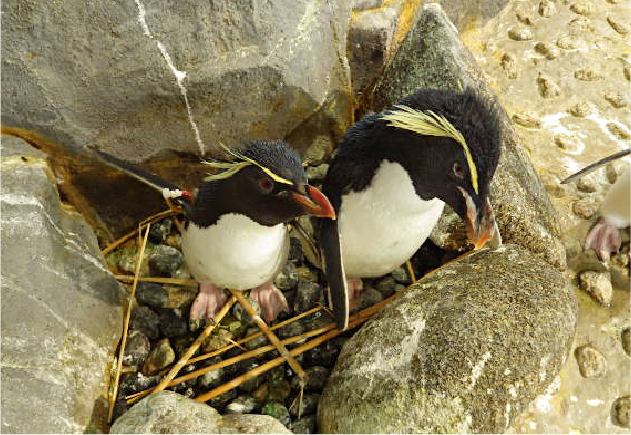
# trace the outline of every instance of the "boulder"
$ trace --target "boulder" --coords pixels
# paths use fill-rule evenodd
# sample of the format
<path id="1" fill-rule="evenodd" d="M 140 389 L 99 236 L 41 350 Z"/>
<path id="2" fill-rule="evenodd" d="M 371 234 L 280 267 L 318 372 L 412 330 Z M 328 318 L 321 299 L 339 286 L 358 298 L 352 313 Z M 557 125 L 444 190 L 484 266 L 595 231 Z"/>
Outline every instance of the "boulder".
<path id="1" fill-rule="evenodd" d="M 288 139 L 303 152 L 317 139 L 327 139 L 330 148 L 349 126 L 351 101 L 349 71 L 345 53 L 350 7 L 346 2 L 321 2 L 317 0 L 233 1 L 199 2 L 192 0 L 176 2 L 139 0 L 135 2 L 116 3 L 92 1 L 80 4 L 70 1 L 57 2 L 7 1 L 2 3 L 2 17 L 4 48 L 2 55 L 3 129 L 36 140 L 41 145 L 76 152 L 89 143 L 123 158 L 140 161 L 166 148 L 212 155 L 217 141 L 233 146 L 249 139 Z"/>
<path id="2" fill-rule="evenodd" d="M 291 434 L 289 430 L 274 418 L 266 415 L 236 414 L 221 416 L 218 411 L 204 403 L 200 403 L 170 391 L 162 391 L 141 400 L 115 422 L 109 433 L 206 433 L 229 434 L 233 433 L 266 434 L 274 433 Z"/>
<path id="3" fill-rule="evenodd" d="M 462 89 L 469 86 L 488 99 L 496 100 L 484 79 L 471 54 L 459 39 L 456 29 L 438 4 L 428 3 L 417 9 L 416 21 L 387 66 L 371 97 L 369 106 L 373 111 L 378 111 L 420 88 L 439 88 Z M 566 266 L 565 249 L 560 239 L 560 232 L 555 210 L 533 168 L 510 120 L 502 110 L 501 116 L 503 143 L 499 165 L 491 185 L 491 200 L 503 240 L 508 243 L 517 243 L 542 256 L 562 271 Z"/>
<path id="4" fill-rule="evenodd" d="M 42 153 L 18 138 L 2 136 L 1 252 L 2 256 L 2 362 L 1 367 L 2 389 L 2 431 L 15 433 L 80 432 L 99 430 L 106 411 L 102 397 L 107 395 L 108 371 L 122 328 L 121 286 L 105 268 L 94 234 L 82 218 L 61 202 L 50 170 Z"/>
<path id="5" fill-rule="evenodd" d="M 318 410 L 319 430 L 324 433 L 501 433 L 552 381 L 565 361 L 575 333 L 577 318 L 577 304 L 574 293 L 562 274 L 547 262 L 518 245 L 504 245 L 494 251 L 481 250 L 446 266 L 413 285 L 365 324 L 344 346 L 322 395 Z"/>

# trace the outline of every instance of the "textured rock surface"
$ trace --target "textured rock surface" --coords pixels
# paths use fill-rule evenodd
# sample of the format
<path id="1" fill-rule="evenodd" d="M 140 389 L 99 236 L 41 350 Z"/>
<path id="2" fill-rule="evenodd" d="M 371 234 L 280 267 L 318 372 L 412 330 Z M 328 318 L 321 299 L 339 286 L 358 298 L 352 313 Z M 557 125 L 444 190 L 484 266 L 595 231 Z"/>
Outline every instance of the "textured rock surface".
<path id="1" fill-rule="evenodd" d="M 574 335 L 577 317 L 575 296 L 562 275 L 550 265 L 518 245 L 504 245 L 496 251 L 482 251 L 449 265 L 412 287 L 373 318 L 346 343 L 321 398 L 318 414 L 319 431 L 336 433 L 359 432 L 391 433 L 396 432 L 501 432 L 552 380 L 565 360 Z"/>
<path id="2" fill-rule="evenodd" d="M 441 8 L 435 4 L 427 4 L 418 10 L 417 20 L 389 64 L 374 92 L 371 107 L 377 111 L 422 87 L 459 89 L 471 86 L 486 97 L 494 99 L 472 55 L 460 41 L 456 31 Z M 560 269 L 564 269 L 566 265 L 564 247 L 560 240 L 559 228 L 554 209 L 525 152 L 508 117 L 502 113 L 503 135 L 503 147 L 499 165 L 491 186 L 491 199 L 501 234 L 505 242 L 521 244 L 536 253 L 540 253 L 550 262 Z"/>
<path id="3" fill-rule="evenodd" d="M 2 136 L 2 308 L 2 431 L 17 433 L 59 432 L 84 432 L 93 417 L 100 418 L 105 411 L 96 405 L 96 400 L 107 393 L 107 368 L 111 362 L 122 324 L 122 311 L 119 306 L 120 285 L 103 266 L 95 236 L 80 216 L 64 207 L 60 202 L 56 187 L 51 182 L 52 177 L 42 154 L 20 139 Z"/>
<path id="4" fill-rule="evenodd" d="M 115 3 L 91 1 L 78 7 L 75 2 L 6 1 L 1 4 L 4 46 L 2 54 L 3 126 L 23 129 L 29 134 L 74 150 L 88 144 L 100 146 L 121 157 L 140 160 L 164 148 L 172 148 L 199 153 L 203 143 L 209 150 L 218 141 L 233 145 L 249 138 L 288 138 L 303 151 L 318 137 L 330 142 L 345 132 L 350 120 L 350 79 L 345 53 L 350 6 L 347 2 L 297 1 L 222 1 L 201 3 L 193 0 L 173 3 L 165 1 L 151 2 L 140 1 Z"/>
<path id="5" fill-rule="evenodd" d="M 261 415 L 235 414 L 222 416 L 213 408 L 203 403 L 196 402 L 170 391 L 162 391 L 140 401 L 125 414 L 115 422 L 109 433 L 217 433 L 221 434 L 240 433 L 292 433 L 272 417 Z"/>

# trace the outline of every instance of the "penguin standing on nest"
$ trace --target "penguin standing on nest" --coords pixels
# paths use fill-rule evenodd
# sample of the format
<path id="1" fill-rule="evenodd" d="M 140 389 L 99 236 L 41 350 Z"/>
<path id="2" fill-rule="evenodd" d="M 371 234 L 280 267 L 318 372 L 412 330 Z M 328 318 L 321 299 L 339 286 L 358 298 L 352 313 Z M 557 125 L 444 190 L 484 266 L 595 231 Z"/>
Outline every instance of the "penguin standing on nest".
<path id="1" fill-rule="evenodd" d="M 241 291 L 251 289 L 250 297 L 259 302 L 264 319 L 269 322 L 275 320 L 280 312 L 288 308 L 283 294 L 271 283 L 286 261 L 289 253 L 289 222 L 304 214 L 334 219 L 335 215 L 329 200 L 317 189 L 308 184 L 299 156 L 282 141 L 270 142 L 257 141 L 249 144 L 241 150 L 233 151 L 223 147 L 233 160 L 228 162 L 205 162 L 209 167 L 223 170 L 207 177 L 194 193 L 182 192 L 175 186 L 131 164 L 93 148 L 96 154 L 108 164 L 155 188 L 184 209 L 186 220 L 181 226 L 182 238 L 181 246 L 188 267 L 193 276 L 200 284 L 200 291 L 190 310 L 190 319 L 212 318 L 228 300 L 224 288 Z"/>
<path id="2" fill-rule="evenodd" d="M 322 220 L 320 227 L 320 244 L 337 326 L 340 330 L 348 327 L 349 312 L 362 288 L 361 278 L 377 277 L 389 273 L 410 258 L 426 239 L 438 221 L 446 202 L 466 222 L 468 236 L 478 250 L 497 233 L 493 210 L 488 200 L 489 186 L 498 162 L 500 150 L 500 126 L 495 106 L 468 90 L 463 93 L 444 90 L 421 90 L 380 113 L 366 116 L 346 133 L 332 159 L 323 186 L 323 192 L 330 199 L 338 220 Z"/>

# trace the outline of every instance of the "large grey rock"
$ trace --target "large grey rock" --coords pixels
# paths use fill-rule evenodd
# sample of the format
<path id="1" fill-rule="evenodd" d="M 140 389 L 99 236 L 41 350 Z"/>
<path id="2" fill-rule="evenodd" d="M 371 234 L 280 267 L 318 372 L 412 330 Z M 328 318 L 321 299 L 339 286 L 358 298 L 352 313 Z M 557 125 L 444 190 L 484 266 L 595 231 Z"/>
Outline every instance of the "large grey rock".
<path id="1" fill-rule="evenodd" d="M 471 87 L 484 96 L 495 100 L 471 54 L 458 38 L 456 30 L 438 4 L 430 3 L 420 8 L 414 25 L 389 63 L 372 96 L 371 109 L 378 111 L 420 88 L 443 88 L 460 89 Z M 503 147 L 499 165 L 491 185 L 491 201 L 495 211 L 500 232 L 505 242 L 521 244 L 536 253 L 542 254 L 545 259 L 560 269 L 566 268 L 565 250 L 560 238 L 559 227 L 554 209 L 523 148 L 509 118 L 502 112 L 501 119 L 503 126 Z"/>
<path id="2" fill-rule="evenodd" d="M 319 429 L 325 433 L 420 433 L 502 432 L 554 378 L 565 360 L 575 332 L 577 317 L 577 303 L 572 289 L 567 285 L 563 275 L 548 263 L 518 245 L 504 245 L 495 251 L 483 250 L 444 267 L 407 290 L 373 318 L 345 344 L 322 396 L 318 410 Z"/>
<path id="3" fill-rule="evenodd" d="M 2 381 L 2 431 L 15 433 L 84 432 L 93 417 L 98 420 L 106 410 L 96 403 L 98 398 L 106 394 L 108 379 L 106 374 L 121 332 L 122 312 L 119 302 L 121 286 L 104 267 L 94 234 L 81 217 L 61 204 L 51 173 L 41 153 L 20 139 L 2 136 L 1 250 L 2 256 L 2 291 L 1 295 L 2 351 L 1 373 Z"/>
<path id="4" fill-rule="evenodd" d="M 161 391 L 140 401 L 115 422 L 109 433 L 216 433 L 221 434 L 244 433 L 279 433 L 288 434 L 293 433 L 274 418 L 264 415 L 236 414 L 221 416 L 218 411 L 204 403 L 200 403 L 170 391 Z"/>
<path id="5" fill-rule="evenodd" d="M 418 1 L 398 0 L 391 1 L 381 0 L 353 0 L 353 12 L 348 35 L 348 50 L 353 90 L 356 98 L 356 104 L 362 101 L 364 92 L 369 91 L 375 81 L 382 72 L 383 68 L 411 27 L 416 9 L 422 7 L 422 2 Z M 498 14 L 508 2 L 508 0 L 481 1 L 459 0 L 442 0 L 440 2 L 450 20 L 454 23 L 459 31 L 463 32 L 483 26 L 487 21 Z"/>
<path id="6" fill-rule="evenodd" d="M 74 1 L 46 2 L 20 0 L 2 2 L 3 47 L 2 51 L 3 127 L 29 135 L 43 144 L 56 144 L 74 151 L 87 144 L 96 145 L 124 158 L 141 160 L 166 147 L 199 153 L 200 141 L 210 149 L 219 141 L 231 145 L 249 138 L 289 138 L 301 151 L 322 134 L 331 144 L 345 131 L 350 121 L 350 79 L 345 53 L 350 7 L 347 3 L 313 0 L 238 1 L 224 0 L 211 2 L 177 1 L 78 2 Z"/>

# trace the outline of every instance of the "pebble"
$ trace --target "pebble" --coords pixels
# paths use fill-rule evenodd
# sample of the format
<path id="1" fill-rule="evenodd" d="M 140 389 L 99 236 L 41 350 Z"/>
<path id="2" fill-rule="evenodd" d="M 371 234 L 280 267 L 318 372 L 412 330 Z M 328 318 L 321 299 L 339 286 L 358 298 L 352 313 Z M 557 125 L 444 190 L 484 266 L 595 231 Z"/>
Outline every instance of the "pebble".
<path id="1" fill-rule="evenodd" d="M 143 364 L 147 357 L 150 351 L 150 343 L 145 334 L 138 330 L 131 330 L 127 339 L 123 360 L 123 364 L 127 366 L 134 366 Z"/>
<path id="2" fill-rule="evenodd" d="M 174 309 L 162 309 L 159 315 L 159 319 L 160 323 L 159 326 L 162 336 L 169 338 L 179 337 L 187 334 L 188 330 L 188 320 L 180 311 L 180 316 Z"/>
<path id="3" fill-rule="evenodd" d="M 580 3 L 575 3 L 570 6 L 570 10 L 578 14 L 583 15 L 589 15 L 593 10 L 593 5 L 589 3 L 578 2 Z"/>
<path id="4" fill-rule="evenodd" d="M 591 112 L 591 106 L 586 102 L 580 102 L 568 108 L 568 114 L 569 112 L 572 116 L 579 117 L 584 117 L 588 116 Z"/>
<path id="5" fill-rule="evenodd" d="M 553 196 L 558 198 L 563 197 L 567 195 L 566 186 L 561 184 L 558 177 L 550 174 L 546 174 L 541 176 L 541 180 L 547 192 Z"/>
<path id="6" fill-rule="evenodd" d="M 296 267 L 293 262 L 289 261 L 283 267 L 280 272 L 277 276 L 274 282 L 277 288 L 282 291 L 288 291 L 294 289 L 298 283 L 299 277 Z"/>
<path id="7" fill-rule="evenodd" d="M 575 356 L 581 375 L 585 378 L 595 378 L 604 377 L 607 371 L 607 361 L 600 351 L 590 346 L 585 345 L 576 348 L 575 352 Z"/>
<path id="8" fill-rule="evenodd" d="M 622 172 L 623 166 L 619 163 L 621 162 L 612 161 L 614 162 L 609 162 L 606 166 L 606 176 L 609 183 L 614 184 L 618 179 L 618 178 Z"/>
<path id="9" fill-rule="evenodd" d="M 531 128 L 541 128 L 541 121 L 535 116 L 534 112 L 530 111 L 526 111 L 524 112 L 520 112 L 513 115 L 513 121 L 517 124 L 524 127 Z"/>
<path id="10" fill-rule="evenodd" d="M 537 79 L 540 95 L 545 98 L 552 98 L 560 95 L 560 89 L 558 85 L 551 79 L 547 77 L 540 73 Z"/>
<path id="11" fill-rule="evenodd" d="M 291 392 L 291 387 L 290 382 L 285 379 L 281 379 L 279 380 L 270 380 L 268 383 L 268 400 L 276 402 L 282 403 L 290 396 Z"/>
<path id="12" fill-rule="evenodd" d="M 316 365 L 312 367 L 305 369 L 305 389 L 309 389 L 322 390 L 324 387 L 330 375 L 330 370 L 325 367 Z M 299 389 L 299 378 L 297 375 L 292 378 L 291 386 L 295 389 Z"/>
<path id="13" fill-rule="evenodd" d="M 570 34 L 576 35 L 589 32 L 592 30 L 591 23 L 590 19 L 582 16 L 577 18 L 576 18 L 570 22 L 568 26 Z"/>
<path id="14" fill-rule="evenodd" d="M 215 388 L 223 384 L 224 368 L 217 368 L 219 369 L 212 370 L 205 373 L 199 377 L 197 382 L 199 386 L 207 390 Z M 207 365 L 212 365 L 222 361 L 221 357 L 215 357 L 207 360 Z"/>
<path id="15" fill-rule="evenodd" d="M 613 293 L 610 275 L 608 272 L 584 271 L 579 274 L 580 288 L 585 291 L 596 301 L 603 306 L 610 307 Z"/>
<path id="16" fill-rule="evenodd" d="M 501 60 L 501 66 L 506 71 L 507 77 L 511 79 L 515 79 L 519 77 L 519 71 L 515 57 L 509 53 L 505 53 Z"/>
<path id="17" fill-rule="evenodd" d="M 160 320 L 158 314 L 148 307 L 144 306 L 140 306 L 133 310 L 131 317 L 130 329 L 134 329 L 139 330 L 144 333 L 149 340 L 154 340 L 158 338 L 160 334 L 159 324 Z"/>
<path id="18" fill-rule="evenodd" d="M 309 166 L 306 171 L 307 179 L 310 181 L 323 181 L 326 176 L 329 168 L 329 164 L 323 163 L 317 166 Z"/>
<path id="19" fill-rule="evenodd" d="M 136 291 L 135 296 L 139 304 L 146 305 L 155 308 L 161 308 L 167 306 L 169 299 L 168 293 L 164 288 L 162 284 L 149 282 L 139 282 Z"/>
<path id="20" fill-rule="evenodd" d="M 254 324 L 254 321 L 250 315 L 240 303 L 235 303 L 231 310 L 232 316 L 244 325 L 249 326 Z M 253 309 L 259 317 L 261 314 L 261 310 L 259 302 L 246 296 L 246 300 L 249 302 Z"/>
<path id="21" fill-rule="evenodd" d="M 222 348 L 230 344 L 233 340 L 233 336 L 229 329 L 222 328 L 217 328 L 202 344 L 202 348 L 204 352 L 208 353 Z"/>
<path id="22" fill-rule="evenodd" d="M 575 71 L 574 75 L 576 79 L 584 81 L 589 81 L 602 80 L 604 77 L 597 71 L 589 67 L 585 67 Z"/>
<path id="23" fill-rule="evenodd" d="M 284 425 L 288 427 L 291 421 L 290 416 L 289 410 L 283 405 L 278 403 L 273 402 L 269 402 L 264 405 L 261 410 L 261 414 L 272 416 L 278 420 Z"/>
<path id="24" fill-rule="evenodd" d="M 578 216 L 584 219 L 590 220 L 599 210 L 599 205 L 597 202 L 588 200 L 582 200 L 576 201 L 573 205 L 573 212 Z"/>
<path id="25" fill-rule="evenodd" d="M 628 23 L 612 17 L 608 17 L 607 20 L 611 27 L 617 32 L 621 34 L 627 34 L 631 30 L 631 26 Z"/>
<path id="26" fill-rule="evenodd" d="M 625 140 L 629 139 L 631 138 L 631 134 L 626 129 L 622 128 L 619 124 L 612 122 L 611 122 L 607 124 L 607 127 L 612 134 L 620 139 Z"/>
<path id="27" fill-rule="evenodd" d="M 336 359 L 340 352 L 340 348 L 333 343 L 329 341 L 317 347 L 306 352 L 306 357 L 310 364 L 313 365 L 328 367 L 333 367 Z"/>
<path id="28" fill-rule="evenodd" d="M 559 55 L 559 51 L 557 47 L 550 43 L 546 42 L 538 42 L 535 46 L 535 50 L 540 53 L 544 55 L 549 60 L 557 58 Z"/>
<path id="29" fill-rule="evenodd" d="M 513 28 L 508 31 L 508 36 L 512 39 L 518 41 L 524 41 L 531 40 L 533 37 L 532 31 L 530 29 L 524 28 Z"/>
<path id="30" fill-rule="evenodd" d="M 379 291 L 375 289 L 369 288 L 361 292 L 360 296 L 360 300 L 359 309 L 362 310 L 367 308 L 383 300 L 384 298 L 383 294 Z M 394 283 L 393 281 L 392 294 L 394 293 Z"/>
<path id="31" fill-rule="evenodd" d="M 628 62 L 624 62 L 623 67 L 623 73 L 625 78 L 629 81 L 631 80 L 631 66 Z"/>
<path id="32" fill-rule="evenodd" d="M 298 395 L 292 401 L 292 406 L 290 406 L 289 410 L 292 416 L 296 417 L 300 414 L 301 415 L 308 415 L 313 414 L 316 412 L 318 404 L 320 398 L 320 394 L 312 393 L 305 393 L 302 398 L 302 404 Z"/>
<path id="33" fill-rule="evenodd" d="M 621 343 L 623 348 L 627 354 L 627 355 L 631 356 L 631 331 L 629 327 L 625 327 L 621 332 Z"/>
<path id="34" fill-rule="evenodd" d="M 237 397 L 237 389 L 232 389 L 221 395 L 207 401 L 206 403 L 210 406 L 221 412 L 222 412 L 227 405 Z"/>
<path id="35" fill-rule="evenodd" d="M 165 276 L 169 277 L 176 272 L 178 268 L 182 265 L 183 259 L 183 255 L 179 250 L 167 245 L 162 244 L 155 246 L 149 257 L 149 266 L 152 276 Z"/>
<path id="36" fill-rule="evenodd" d="M 380 292 L 383 298 L 391 296 L 395 292 L 395 288 L 396 280 L 392 277 L 384 277 L 375 282 L 374 287 L 378 292 Z"/>
<path id="37" fill-rule="evenodd" d="M 293 322 L 285 325 L 277 331 L 279 339 L 285 339 L 301 335 L 304 331 L 303 325 L 299 322 Z"/>
<path id="38" fill-rule="evenodd" d="M 522 11 L 518 11 L 517 10 L 516 15 L 517 20 L 524 24 L 529 25 L 533 24 L 533 21 L 531 17 L 528 13 Z"/>
<path id="39" fill-rule="evenodd" d="M 631 400 L 630 396 L 625 396 L 619 398 L 615 400 L 612 406 L 612 421 L 615 425 L 627 428 L 631 427 L 630 426 L 630 412 Z"/>
<path id="40" fill-rule="evenodd" d="M 249 414 L 257 410 L 260 406 L 259 401 L 255 398 L 251 396 L 239 396 L 231 402 L 226 406 L 225 413 L 228 414 Z"/>
<path id="41" fill-rule="evenodd" d="M 136 393 L 152 387 L 158 384 L 160 380 L 160 376 L 146 376 L 139 372 L 135 372 L 126 374 L 122 377 L 120 385 L 120 395 L 127 395 L 134 394 Z"/>
<path id="42" fill-rule="evenodd" d="M 324 305 L 324 295 L 321 286 L 315 282 L 309 281 L 304 279 L 300 279 L 297 286 L 296 295 L 293 305 L 294 313 L 300 313 L 316 307 L 319 304 Z"/>
<path id="43" fill-rule="evenodd" d="M 168 237 L 173 229 L 173 221 L 170 219 L 165 219 L 153 224 L 150 229 L 148 238 L 151 243 L 156 244 L 161 244 L 165 243 Z"/>
<path id="44" fill-rule="evenodd" d="M 267 339 L 263 333 L 262 335 L 246 342 L 242 345 L 247 349 L 252 350 L 262 346 L 265 346 L 267 342 Z M 245 336 L 248 337 L 256 333 L 260 332 L 257 327 L 251 327 L 246 330 Z"/>
<path id="45" fill-rule="evenodd" d="M 238 390 L 245 392 L 251 392 L 257 389 L 264 379 L 260 375 L 244 382 L 239 385 Z M 255 358 L 251 358 L 244 361 L 242 361 L 236 364 L 242 374 L 244 374 L 250 371 L 259 367 L 260 365 Z"/>
<path id="46" fill-rule="evenodd" d="M 599 186 L 593 174 L 589 174 L 582 177 L 578 180 L 577 185 L 578 190 L 584 192 L 588 193 L 592 193 L 597 191 Z"/>
<path id="47" fill-rule="evenodd" d="M 539 3 L 538 12 L 542 17 L 547 18 L 551 17 L 556 14 L 556 6 L 554 2 L 549 0 L 543 0 Z"/>
<path id="48" fill-rule="evenodd" d="M 396 268 L 391 274 L 392 277 L 396 282 L 405 284 L 409 282 L 409 279 L 407 271 L 403 266 Z"/>
<path id="49" fill-rule="evenodd" d="M 628 106 L 629 102 L 628 97 L 615 91 L 610 91 L 605 94 L 604 98 L 609 101 L 612 106 L 616 108 L 623 108 Z"/>
<path id="50" fill-rule="evenodd" d="M 174 350 L 178 359 L 183 356 L 190 347 L 193 342 L 194 342 L 195 338 L 188 335 L 187 336 L 179 337 L 171 340 L 171 343 Z M 192 355 L 194 356 L 199 354 L 199 349 Z"/>
<path id="51" fill-rule="evenodd" d="M 584 41 L 580 39 L 570 35 L 566 35 L 559 38 L 556 43 L 559 48 L 567 50 L 572 50 L 580 48 L 585 45 Z"/>
<path id="52" fill-rule="evenodd" d="M 175 359 L 175 353 L 170 345 L 169 340 L 165 338 L 159 341 L 149 354 L 142 369 L 142 373 L 146 375 L 152 375 L 156 373 L 160 370 L 169 366 Z"/>
<path id="53" fill-rule="evenodd" d="M 575 137 L 564 135 L 555 135 L 554 140 L 555 144 L 561 149 L 572 153 L 576 152 L 580 149 L 580 145 L 578 141 Z"/>
<path id="54" fill-rule="evenodd" d="M 316 415 L 309 415 L 311 416 L 306 416 L 292 422 L 290 426 L 290 430 L 295 434 L 313 434 L 317 433 L 317 419 Z"/>

